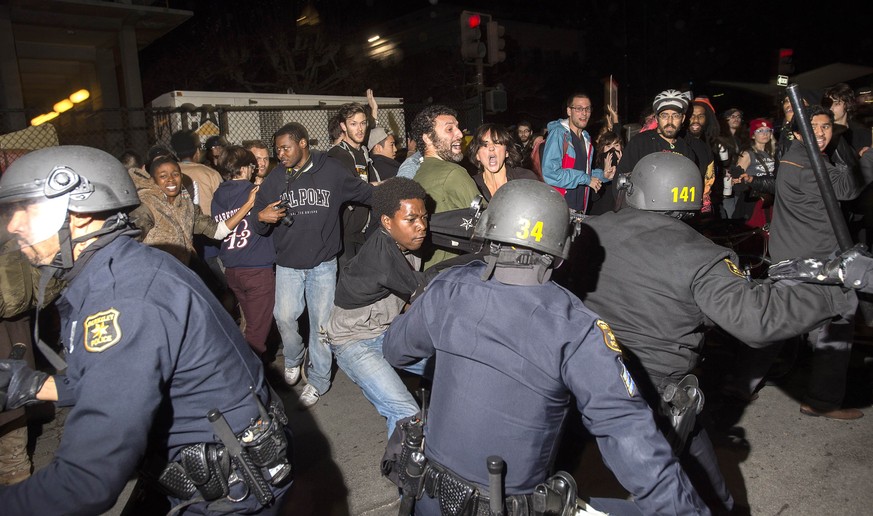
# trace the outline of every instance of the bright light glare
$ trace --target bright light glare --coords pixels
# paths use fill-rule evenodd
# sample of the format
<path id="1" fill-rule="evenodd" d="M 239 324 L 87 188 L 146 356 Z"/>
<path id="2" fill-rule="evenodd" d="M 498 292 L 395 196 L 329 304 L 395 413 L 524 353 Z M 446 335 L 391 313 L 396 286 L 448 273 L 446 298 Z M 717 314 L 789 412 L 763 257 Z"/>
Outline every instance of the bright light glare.
<path id="1" fill-rule="evenodd" d="M 31 120 L 31 124 L 34 126 L 38 126 L 55 118 L 60 114 L 54 111 L 49 113 L 40 115 Z"/>
<path id="2" fill-rule="evenodd" d="M 70 95 L 69 100 L 75 103 L 79 103 L 89 98 L 90 94 L 89 90 L 85 89 L 81 89 Z"/>
<path id="3" fill-rule="evenodd" d="M 62 113 L 72 108 L 74 105 L 72 101 L 68 99 L 65 99 L 53 105 L 54 111 L 58 113 Z"/>
<path id="4" fill-rule="evenodd" d="M 366 40 L 370 43 L 373 43 L 379 40 L 380 38 L 380 36 L 379 35 L 375 35 L 371 37 Z"/>

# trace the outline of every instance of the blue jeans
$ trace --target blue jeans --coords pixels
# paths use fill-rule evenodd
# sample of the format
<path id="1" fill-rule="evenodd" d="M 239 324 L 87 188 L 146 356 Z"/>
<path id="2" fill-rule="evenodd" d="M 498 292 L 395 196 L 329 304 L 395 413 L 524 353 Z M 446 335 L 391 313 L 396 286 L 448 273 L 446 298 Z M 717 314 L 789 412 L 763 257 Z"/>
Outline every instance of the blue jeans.
<path id="1" fill-rule="evenodd" d="M 392 433 L 398 420 L 414 415 L 419 411 L 418 405 L 392 366 L 385 360 L 382 350 L 383 333 L 375 338 L 336 345 L 330 345 L 339 366 L 353 382 L 361 388 L 365 396 L 374 406 L 380 414 L 387 419 L 388 435 Z"/>
<path id="2" fill-rule="evenodd" d="M 320 395 L 326 393 L 330 386 L 330 379 L 332 364 L 332 355 L 328 344 L 319 336 L 325 332 L 335 297 L 337 265 L 334 258 L 311 269 L 294 269 L 276 265 L 276 286 L 274 316 L 283 342 L 285 367 L 301 366 L 304 351 L 303 340 L 298 330 L 298 319 L 306 306 L 308 312 L 310 329 L 308 343 L 311 366 L 307 370 L 308 383 L 314 387 Z"/>

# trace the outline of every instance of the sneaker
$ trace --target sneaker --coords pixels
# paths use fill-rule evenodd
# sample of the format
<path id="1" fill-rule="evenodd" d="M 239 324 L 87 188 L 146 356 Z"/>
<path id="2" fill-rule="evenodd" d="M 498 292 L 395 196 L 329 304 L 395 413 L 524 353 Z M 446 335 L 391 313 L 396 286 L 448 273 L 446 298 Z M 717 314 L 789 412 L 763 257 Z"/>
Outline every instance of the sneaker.
<path id="1" fill-rule="evenodd" d="M 301 408 L 309 408 L 313 406 L 318 402 L 319 398 L 319 394 L 315 387 L 308 383 L 304 388 L 302 392 L 298 401 Z"/>
<path id="2" fill-rule="evenodd" d="M 284 379 L 287 384 L 291 386 L 295 385 L 299 382 L 301 375 L 301 366 L 297 366 L 293 367 L 285 367 L 284 374 Z"/>

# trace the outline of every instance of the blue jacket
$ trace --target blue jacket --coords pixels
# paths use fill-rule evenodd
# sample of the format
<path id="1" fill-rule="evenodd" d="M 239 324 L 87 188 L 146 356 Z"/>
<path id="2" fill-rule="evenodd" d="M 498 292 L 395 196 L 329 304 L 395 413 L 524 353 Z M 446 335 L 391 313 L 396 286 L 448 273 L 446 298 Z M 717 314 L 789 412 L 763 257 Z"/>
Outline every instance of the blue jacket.
<path id="1" fill-rule="evenodd" d="M 542 157 L 542 167 L 543 177 L 546 183 L 559 188 L 570 189 L 576 188 L 581 185 L 585 186 L 589 185 L 592 176 L 605 182 L 602 169 L 591 170 L 594 151 L 589 152 L 585 168 L 590 174 L 572 167 L 576 159 L 575 150 L 571 142 L 571 137 L 568 119 L 559 119 L 548 124 L 548 133 Z M 593 145 L 589 134 L 584 129 L 582 133 L 587 149 Z M 563 151 L 566 145 L 566 159 Z"/>
<path id="2" fill-rule="evenodd" d="M 424 294 L 391 324 L 383 343 L 384 357 L 397 368 L 436 354 L 430 410 L 426 430 L 426 455 L 469 481 L 488 487 L 487 455 L 499 455 L 507 462 L 506 494 L 527 494 L 548 476 L 558 448 L 558 438 L 574 397 L 585 427 L 595 437 L 605 461 L 644 514 L 692 514 L 708 512 L 691 485 L 668 444 L 655 425 L 652 413 L 638 391 L 622 360 L 621 351 L 608 325 L 587 309 L 577 297 L 551 281 L 539 286 L 514 286 L 480 279 L 486 265 L 478 261 L 443 271 L 432 280 Z"/>
<path id="3" fill-rule="evenodd" d="M 182 446 L 203 442 L 215 442 L 212 427 L 205 414 L 215 407 L 222 411 L 234 432 L 242 432 L 259 413 L 250 388 L 267 404 L 269 395 L 260 360 L 251 350 L 228 313 L 194 273 L 170 255 L 120 235 L 92 256 L 56 301 L 61 319 L 61 337 L 69 364 L 65 375 L 55 376 L 60 404 L 74 405 L 65 422 L 64 435 L 51 463 L 23 482 L 0 490 L 0 510 L 4 515 L 99 514 L 111 508 L 145 456 L 175 461 Z"/>

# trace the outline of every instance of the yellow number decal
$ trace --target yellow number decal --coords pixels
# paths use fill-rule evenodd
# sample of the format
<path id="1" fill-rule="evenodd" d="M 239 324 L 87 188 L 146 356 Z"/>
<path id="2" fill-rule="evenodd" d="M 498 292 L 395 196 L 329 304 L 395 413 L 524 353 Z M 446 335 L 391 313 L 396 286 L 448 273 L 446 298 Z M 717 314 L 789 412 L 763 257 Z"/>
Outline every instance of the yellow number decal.
<path id="1" fill-rule="evenodd" d="M 523 218 L 519 220 L 520 230 L 515 235 L 520 239 L 527 239 L 529 236 L 530 221 Z"/>
<path id="2" fill-rule="evenodd" d="M 681 190 L 677 187 L 672 188 L 671 191 L 673 195 L 673 202 L 678 204 L 680 197 L 682 200 L 682 202 L 695 202 L 695 187 L 690 188 L 686 186 L 681 189 Z"/>
<path id="3" fill-rule="evenodd" d="M 519 239 L 526 240 L 532 235 L 537 242 L 541 241 L 543 233 L 543 224 L 540 220 L 535 222 L 531 230 L 531 221 L 522 217 L 519 221 L 520 230 L 515 234 Z"/>
<path id="4" fill-rule="evenodd" d="M 540 241 L 542 237 L 543 228 L 543 224 L 541 221 L 537 221 L 534 225 L 531 231 L 531 235 L 534 237 L 537 242 L 541 242 Z"/>

